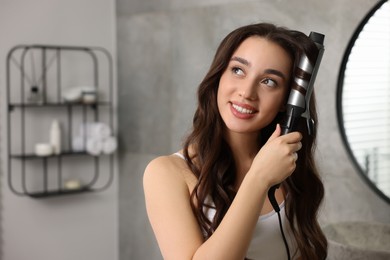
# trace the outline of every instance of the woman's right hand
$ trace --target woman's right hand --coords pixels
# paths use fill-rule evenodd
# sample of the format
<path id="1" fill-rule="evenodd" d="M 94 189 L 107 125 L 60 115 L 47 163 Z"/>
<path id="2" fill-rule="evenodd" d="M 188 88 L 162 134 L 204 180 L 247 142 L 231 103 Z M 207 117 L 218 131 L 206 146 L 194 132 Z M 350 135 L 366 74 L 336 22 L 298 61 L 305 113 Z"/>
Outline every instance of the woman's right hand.
<path id="1" fill-rule="evenodd" d="M 278 123 L 275 130 L 266 143 L 260 150 L 253 161 L 250 170 L 255 174 L 260 176 L 262 181 L 263 181 L 270 187 L 279 183 L 283 182 L 286 178 L 292 174 L 296 167 L 297 153 L 302 147 L 301 141 L 302 137 L 301 133 L 297 132 L 294 132 L 281 136 L 281 128 Z"/>

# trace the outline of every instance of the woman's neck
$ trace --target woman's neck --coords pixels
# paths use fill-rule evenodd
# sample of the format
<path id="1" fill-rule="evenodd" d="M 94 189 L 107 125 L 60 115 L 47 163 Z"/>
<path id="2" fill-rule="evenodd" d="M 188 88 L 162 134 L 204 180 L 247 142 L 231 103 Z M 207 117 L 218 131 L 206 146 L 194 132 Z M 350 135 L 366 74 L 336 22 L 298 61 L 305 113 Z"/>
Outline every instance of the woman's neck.
<path id="1" fill-rule="evenodd" d="M 237 176 L 236 177 L 237 181 L 236 184 L 238 188 L 249 169 L 255 156 L 256 156 L 260 148 L 259 133 L 252 133 L 248 134 L 236 133 L 229 132 L 226 136 L 226 140 L 231 148 L 236 167 L 237 173 L 236 171 Z"/>

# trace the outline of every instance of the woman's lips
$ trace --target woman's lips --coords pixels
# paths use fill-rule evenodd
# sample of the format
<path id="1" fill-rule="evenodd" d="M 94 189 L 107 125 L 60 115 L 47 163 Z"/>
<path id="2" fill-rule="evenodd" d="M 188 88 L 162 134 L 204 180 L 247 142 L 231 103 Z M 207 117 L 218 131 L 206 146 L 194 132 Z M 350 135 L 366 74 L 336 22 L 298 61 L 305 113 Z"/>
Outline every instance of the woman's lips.
<path id="1" fill-rule="evenodd" d="M 235 116 L 238 118 L 243 119 L 249 119 L 253 117 L 258 111 L 253 107 L 249 105 L 235 102 L 230 102 L 230 107 L 233 114 Z"/>

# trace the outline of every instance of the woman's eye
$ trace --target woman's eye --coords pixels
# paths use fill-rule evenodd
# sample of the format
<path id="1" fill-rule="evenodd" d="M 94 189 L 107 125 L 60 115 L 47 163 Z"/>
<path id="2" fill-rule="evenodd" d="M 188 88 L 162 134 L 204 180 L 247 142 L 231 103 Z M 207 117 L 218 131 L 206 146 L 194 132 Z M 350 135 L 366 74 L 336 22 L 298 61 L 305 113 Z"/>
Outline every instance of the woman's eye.
<path id="1" fill-rule="evenodd" d="M 275 80 L 268 78 L 265 79 L 260 83 L 265 84 L 269 87 L 275 87 L 277 86 L 277 82 Z"/>
<path id="2" fill-rule="evenodd" d="M 244 74 L 243 70 L 237 67 L 233 67 L 232 70 L 233 73 L 237 75 L 244 75 Z"/>

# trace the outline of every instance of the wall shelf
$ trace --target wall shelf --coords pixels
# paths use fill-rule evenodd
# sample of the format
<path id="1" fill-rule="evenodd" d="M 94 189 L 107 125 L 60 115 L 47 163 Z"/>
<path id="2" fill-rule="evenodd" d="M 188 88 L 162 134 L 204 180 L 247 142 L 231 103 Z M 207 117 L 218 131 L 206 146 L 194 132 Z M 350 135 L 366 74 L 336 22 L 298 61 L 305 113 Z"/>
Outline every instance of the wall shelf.
<path id="1" fill-rule="evenodd" d="M 56 196 L 71 195 L 83 193 L 88 192 L 92 192 L 95 190 L 88 188 L 90 187 L 82 187 L 82 188 L 71 190 L 60 190 L 37 192 L 29 193 L 25 195 L 27 195 L 34 198 L 43 198 Z"/>
<path id="2" fill-rule="evenodd" d="M 7 75 L 6 89 L 7 111 L 7 129 L 8 185 L 12 192 L 18 195 L 39 198 L 103 191 L 112 184 L 114 172 L 114 154 L 92 155 L 83 150 L 73 150 L 72 141 L 79 125 L 100 122 L 105 122 L 113 132 L 114 128 L 113 111 L 113 64 L 111 54 L 106 50 L 99 47 L 43 45 L 17 45 L 8 52 L 6 65 Z M 46 156 L 37 156 L 34 152 L 33 146 L 41 140 L 34 140 L 36 136 L 49 136 L 48 122 L 53 119 L 59 119 L 63 130 L 62 143 L 63 149 L 60 154 L 54 154 Z M 84 102 L 80 101 L 74 102 L 64 101 L 63 94 L 73 86 L 82 86 L 87 84 L 97 93 L 95 101 Z M 77 180 L 82 180 L 78 186 L 69 188 L 65 184 L 70 175 Z M 39 94 L 40 100 L 30 101 L 31 94 Z"/>
<path id="3" fill-rule="evenodd" d="M 106 102 L 101 102 L 92 104 L 70 103 L 54 103 L 36 104 L 32 104 L 24 103 L 26 104 L 20 103 L 12 103 L 8 105 L 10 109 L 16 108 L 19 107 L 43 108 L 52 106 L 50 107 L 80 107 L 80 106 L 84 107 L 88 107 L 95 108 L 98 106 L 107 106 L 111 105 L 110 103 Z"/>
<path id="4" fill-rule="evenodd" d="M 10 154 L 11 159 L 12 158 L 19 159 L 35 159 L 39 160 L 46 159 L 63 157 L 70 156 L 83 156 L 81 155 L 89 156 L 93 156 L 84 151 L 77 151 L 79 152 L 71 151 L 62 151 L 60 155 L 56 155 L 54 154 L 47 156 L 38 156 L 32 153 L 30 154 Z"/>

